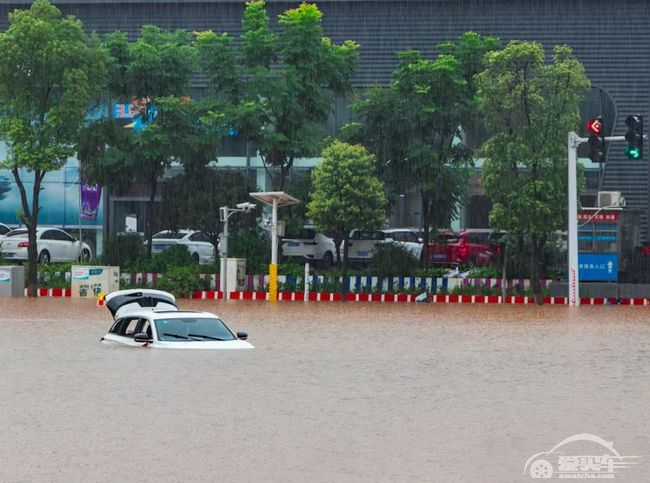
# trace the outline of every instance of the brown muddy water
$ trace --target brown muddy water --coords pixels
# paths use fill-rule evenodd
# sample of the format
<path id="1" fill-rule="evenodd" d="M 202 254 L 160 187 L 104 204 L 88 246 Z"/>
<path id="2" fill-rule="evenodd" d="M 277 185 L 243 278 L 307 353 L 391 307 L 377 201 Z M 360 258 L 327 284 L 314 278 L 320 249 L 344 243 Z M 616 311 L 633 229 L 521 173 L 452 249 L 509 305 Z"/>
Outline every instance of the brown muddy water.
<path id="1" fill-rule="evenodd" d="M 180 301 L 183 307 L 217 312 L 236 330 L 246 330 L 255 351 L 162 351 L 104 346 L 98 342 L 112 322 L 107 310 L 87 301 L 63 299 L 0 299 L 0 482 L 215 482 L 333 482 L 421 481 L 434 482 L 508 482 L 533 481 L 522 472 L 528 458 L 577 433 L 592 433 L 612 442 L 620 454 L 641 456 L 637 466 L 616 473 L 615 481 L 650 482 L 650 311 L 642 307 L 474 306 L 421 304 L 295 303 Z"/>

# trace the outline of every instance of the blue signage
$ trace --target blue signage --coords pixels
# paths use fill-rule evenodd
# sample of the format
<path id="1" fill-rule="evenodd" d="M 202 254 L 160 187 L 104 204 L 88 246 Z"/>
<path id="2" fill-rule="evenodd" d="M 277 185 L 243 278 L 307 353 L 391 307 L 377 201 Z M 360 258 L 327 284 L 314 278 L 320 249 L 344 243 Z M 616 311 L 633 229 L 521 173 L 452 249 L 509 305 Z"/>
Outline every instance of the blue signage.
<path id="1" fill-rule="evenodd" d="M 616 241 L 616 234 L 611 235 L 603 234 L 578 234 L 578 241 Z"/>
<path id="2" fill-rule="evenodd" d="M 618 254 L 595 254 L 581 253 L 578 255 L 579 281 L 618 281 Z"/>

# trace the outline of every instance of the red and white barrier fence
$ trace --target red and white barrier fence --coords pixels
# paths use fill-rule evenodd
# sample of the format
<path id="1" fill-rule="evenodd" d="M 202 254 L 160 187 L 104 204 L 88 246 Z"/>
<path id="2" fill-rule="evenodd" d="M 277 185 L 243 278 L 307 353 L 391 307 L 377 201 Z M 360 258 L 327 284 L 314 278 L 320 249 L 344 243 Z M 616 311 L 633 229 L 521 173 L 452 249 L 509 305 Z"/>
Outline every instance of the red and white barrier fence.
<path id="1" fill-rule="evenodd" d="M 428 295 L 427 302 L 436 303 L 481 304 L 491 304 L 534 305 L 534 297 L 526 296 L 506 296 L 504 301 L 503 296 L 483 295 L 438 295 Z M 418 295 L 414 294 L 382 294 L 348 293 L 345 301 L 354 302 L 415 303 Z M 596 298 L 582 297 L 580 305 L 625 305 L 646 306 L 650 305 L 650 298 Z M 269 300 L 268 292 L 230 292 L 230 300 L 251 300 L 264 301 Z M 318 292 L 310 292 L 307 301 L 330 302 L 340 302 L 344 296 L 340 293 Z M 39 297 L 71 297 L 71 289 L 55 288 L 50 289 L 40 288 L 37 293 Z M 192 294 L 192 299 L 211 300 L 223 300 L 223 293 L 219 291 L 198 291 Z M 279 292 L 278 301 L 305 301 L 305 294 L 301 292 Z M 568 305 L 568 297 L 543 297 L 543 303 L 547 305 Z M 25 297 L 29 290 L 25 289 Z"/>

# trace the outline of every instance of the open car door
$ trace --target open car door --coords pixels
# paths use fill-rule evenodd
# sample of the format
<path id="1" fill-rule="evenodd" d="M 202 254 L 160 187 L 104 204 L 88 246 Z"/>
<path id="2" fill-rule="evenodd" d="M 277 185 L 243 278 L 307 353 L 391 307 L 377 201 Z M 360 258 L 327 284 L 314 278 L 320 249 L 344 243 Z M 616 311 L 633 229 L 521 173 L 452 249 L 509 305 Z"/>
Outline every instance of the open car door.
<path id="1" fill-rule="evenodd" d="M 132 311 L 147 308 L 162 310 L 179 310 L 176 304 L 175 297 L 171 294 L 163 291 L 148 289 L 132 289 L 113 292 L 106 295 L 105 300 L 106 306 L 111 313 L 114 319 L 118 319 L 127 315 Z"/>

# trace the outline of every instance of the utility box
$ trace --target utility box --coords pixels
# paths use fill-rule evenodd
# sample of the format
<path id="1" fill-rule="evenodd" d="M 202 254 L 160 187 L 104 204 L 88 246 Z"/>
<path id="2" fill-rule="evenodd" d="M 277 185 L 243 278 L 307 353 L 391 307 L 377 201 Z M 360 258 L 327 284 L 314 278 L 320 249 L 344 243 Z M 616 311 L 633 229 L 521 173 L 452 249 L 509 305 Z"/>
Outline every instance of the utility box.
<path id="1" fill-rule="evenodd" d="M 24 266 L 0 266 L 0 296 L 24 297 L 25 289 L 25 283 Z"/>
<path id="2" fill-rule="evenodd" d="M 120 267 L 102 266 L 77 266 L 73 265 L 71 268 L 71 296 L 81 298 L 97 298 L 100 293 L 108 293 L 119 290 L 120 272 Z"/>
<path id="3" fill-rule="evenodd" d="M 227 279 L 227 289 L 229 292 L 246 290 L 246 259 L 238 258 L 228 258 L 226 275 Z"/>

